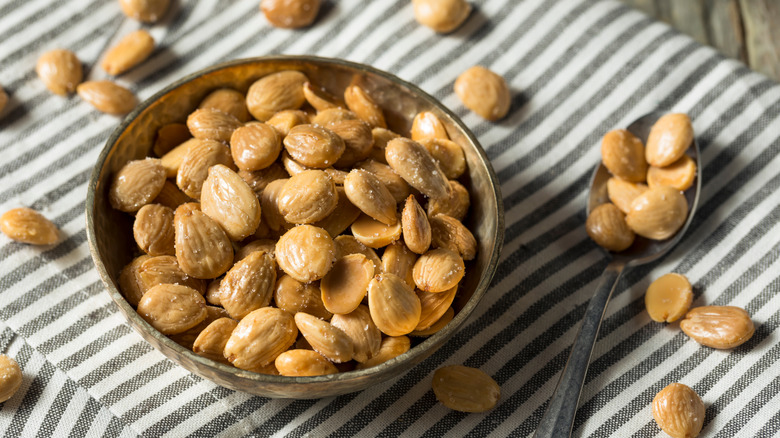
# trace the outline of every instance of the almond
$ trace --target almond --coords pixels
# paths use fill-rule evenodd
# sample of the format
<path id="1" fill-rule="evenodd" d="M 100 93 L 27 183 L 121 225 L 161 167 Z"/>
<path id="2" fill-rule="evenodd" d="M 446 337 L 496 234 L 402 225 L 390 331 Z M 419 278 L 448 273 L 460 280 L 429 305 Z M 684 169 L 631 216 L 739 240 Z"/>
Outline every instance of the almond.
<path id="1" fill-rule="evenodd" d="M 755 332 L 755 327 L 748 313 L 743 309 L 733 306 L 704 306 L 691 309 L 680 323 L 680 328 L 690 337 L 700 344 L 717 349 L 728 349 L 736 347 L 749 340 Z"/>
<path id="2" fill-rule="evenodd" d="M 420 257 L 415 264 L 413 270 L 414 281 L 418 288 L 424 291 L 431 292 L 443 292 L 451 289 L 457 286 L 458 282 L 464 277 L 465 269 L 462 258 L 456 252 L 443 248 L 439 248 L 427 252 Z"/>
<path id="3" fill-rule="evenodd" d="M 600 246 L 610 251 L 619 252 L 628 248 L 633 244 L 635 237 L 634 231 L 630 228 L 626 222 L 625 215 L 614 205 L 610 203 L 606 203 L 598 206 L 591 212 L 586 221 L 586 229 L 587 233 L 592 240 Z"/>
<path id="4" fill-rule="evenodd" d="M 466 107 L 481 117 L 489 121 L 497 121 L 505 117 L 511 107 L 511 92 L 504 78 L 483 66 L 473 66 L 457 77 L 454 86 L 455 93 Z"/>
<path id="5" fill-rule="evenodd" d="M 344 121 L 353 120 L 360 120 L 357 114 L 347 109 L 337 106 L 320 110 L 311 118 L 311 123 L 316 126 L 327 127 Z"/>
<path id="6" fill-rule="evenodd" d="M 379 353 L 382 342 L 382 334 L 373 321 L 368 308 L 364 305 L 360 305 L 348 314 L 334 314 L 331 323 L 332 325 L 340 329 L 352 340 L 354 348 L 353 355 L 353 359 L 358 362 L 365 363 Z"/>
<path id="7" fill-rule="evenodd" d="M 413 195 L 409 195 L 402 212 L 402 225 L 404 241 L 409 249 L 415 253 L 422 254 L 427 251 L 431 243 L 432 236 L 431 231 L 431 225 L 426 214 Z"/>
<path id="8" fill-rule="evenodd" d="M 146 158 L 141 160 L 135 160 L 128 163 L 114 176 L 109 191 L 109 200 L 113 208 L 126 212 L 135 212 L 145 205 L 150 203 L 156 198 L 163 188 L 166 177 L 165 171 L 159 159 Z"/>
<path id="9" fill-rule="evenodd" d="M 272 297 L 276 280 L 276 266 L 271 254 L 257 250 L 233 265 L 220 283 L 219 291 L 221 304 L 232 318 L 239 320 L 255 310 L 269 305 Z"/>
<path id="10" fill-rule="evenodd" d="M 286 137 L 292 128 L 296 126 L 310 123 L 309 117 L 305 112 L 298 110 L 284 110 L 276 113 L 269 119 L 265 123 L 273 127 L 274 127 L 282 138 Z"/>
<path id="11" fill-rule="evenodd" d="M 121 116 L 130 112 L 137 104 L 137 99 L 131 91 L 124 87 L 110 81 L 103 80 L 101 81 L 90 81 L 84 82 L 78 85 L 76 90 L 81 98 L 92 105 L 98 110 L 104 113 Z"/>
<path id="12" fill-rule="evenodd" d="M 320 6 L 320 0 L 261 0 L 260 7 L 266 18 L 274 27 L 285 28 L 299 28 L 309 26 L 315 19 L 318 13 Z"/>
<path id="13" fill-rule="evenodd" d="M 705 418 L 705 407 L 703 402 L 696 392 L 686 385 L 679 383 L 672 383 L 667 386 L 654 397 L 652 405 L 652 414 L 657 424 L 665 433 L 674 438 L 694 438 L 700 434 Z"/>
<path id="14" fill-rule="evenodd" d="M 610 177 L 607 182 L 607 191 L 610 201 L 622 212 L 627 215 L 630 210 L 631 204 L 635 198 L 645 192 L 648 188 L 647 184 L 629 182 L 616 177 Z"/>
<path id="15" fill-rule="evenodd" d="M 428 111 L 424 111 L 417 114 L 412 121 L 411 135 L 411 139 L 415 141 L 420 141 L 424 139 L 436 138 L 449 139 L 445 126 L 438 117 L 433 113 Z"/>
<path id="16" fill-rule="evenodd" d="M 141 266 L 146 260 L 151 258 L 145 254 L 134 259 L 122 268 L 119 275 L 119 287 L 124 297 L 131 306 L 136 307 L 145 291 L 144 283 L 140 276 L 139 270 Z"/>
<path id="17" fill-rule="evenodd" d="M 176 257 L 164 255 L 149 258 L 143 261 L 137 269 L 137 275 L 140 280 L 139 285 L 142 293 L 144 293 L 153 287 L 162 284 L 178 284 L 190 287 L 203 295 L 206 285 L 203 280 L 191 277 L 182 270 L 178 263 Z"/>
<path id="18" fill-rule="evenodd" d="M 373 263 L 361 254 L 351 254 L 338 259 L 330 270 L 323 278 L 321 282 L 322 300 L 327 310 L 335 314 L 346 314 L 355 310 L 365 297 L 369 283 L 373 277 L 375 268 Z"/>
<path id="19" fill-rule="evenodd" d="M 661 240 L 671 238 L 686 222 L 688 206 L 686 198 L 679 190 L 666 186 L 658 186 L 649 189 L 634 199 L 629 212 L 626 216 L 626 224 L 637 234 L 652 239 Z"/>
<path id="20" fill-rule="evenodd" d="M 356 168 L 365 170 L 374 175 L 387 189 L 393 197 L 396 203 L 402 202 L 411 194 L 412 190 L 408 183 L 389 166 L 373 159 L 369 159 L 364 161 L 360 162 L 355 165 Z"/>
<path id="21" fill-rule="evenodd" d="M 290 176 L 279 163 L 276 162 L 261 170 L 251 171 L 239 170 L 238 174 L 253 190 L 259 197 L 267 185 L 276 180 L 281 179 L 285 179 Z"/>
<path id="22" fill-rule="evenodd" d="M 680 159 L 665 167 L 650 166 L 647 175 L 647 182 L 650 187 L 655 187 L 661 185 L 669 186 L 681 191 L 685 191 L 692 186 L 696 176 L 696 164 L 694 160 L 687 155 L 683 155 Z"/>
<path id="23" fill-rule="evenodd" d="M 394 225 L 386 225 L 363 213 L 350 227 L 353 236 L 360 242 L 370 248 L 381 248 L 386 246 L 399 239 L 402 233 L 402 222 L 398 219 Z"/>
<path id="24" fill-rule="evenodd" d="M 118 75 L 145 61 L 154 49 L 155 41 L 148 31 L 141 29 L 128 34 L 124 37 L 113 47 L 106 54 L 101 64 L 104 71 L 111 75 Z"/>
<path id="25" fill-rule="evenodd" d="M 641 140 L 630 132 L 624 129 L 610 131 L 604 135 L 601 145 L 602 162 L 609 172 L 618 177 L 624 180 L 632 182 L 644 182 L 646 178 L 647 168 L 647 163 L 644 158 L 645 150 Z"/>
<path id="26" fill-rule="evenodd" d="M 431 230 L 431 242 L 434 247 L 451 249 L 456 252 L 465 260 L 472 260 L 476 257 L 477 247 L 477 242 L 470 230 L 466 227 L 458 220 L 444 214 L 440 214 L 433 217 L 429 218 Z"/>
<path id="27" fill-rule="evenodd" d="M 159 204 L 147 204 L 137 212 L 133 226 L 133 235 L 138 246 L 145 252 L 152 256 L 167 255 L 175 255 L 174 243 L 173 209 Z"/>
<path id="28" fill-rule="evenodd" d="M 275 366 L 281 375 L 288 376 L 317 376 L 321 375 L 334 374 L 339 372 L 338 368 L 335 366 L 325 357 L 313 350 L 291 349 L 280 354 L 275 361 Z"/>
<path id="29" fill-rule="evenodd" d="M 181 205 L 192 201 L 192 199 L 182 192 L 175 184 L 168 180 L 166 180 L 159 194 L 154 199 L 151 203 L 162 205 L 174 210 Z"/>
<path id="30" fill-rule="evenodd" d="M 391 226 L 397 223 L 396 202 L 392 195 L 389 191 L 379 179 L 371 173 L 361 169 L 353 169 L 348 175 L 345 180 L 344 187 L 346 195 L 353 204 L 366 214 L 379 221 L 389 226 Z"/>
<path id="31" fill-rule="evenodd" d="M 161 284 L 150 289 L 144 294 L 139 303 L 137 311 L 142 318 L 163 334 L 167 335 L 181 333 L 195 326 L 205 319 L 207 315 L 205 301 L 200 293 L 186 286 L 171 284 Z"/>
<path id="32" fill-rule="evenodd" d="M 278 200 L 279 211 L 287 222 L 298 224 L 308 224 L 324 219 L 334 211 L 338 204 L 338 196 L 335 184 L 327 173 L 321 170 L 307 170 L 288 179 L 282 188 Z"/>
<path id="33" fill-rule="evenodd" d="M 303 84 L 309 80 L 303 73 L 296 71 L 282 71 L 264 76 L 253 83 L 248 90 L 246 100 L 248 109 L 254 118 L 262 122 L 266 121 L 279 111 L 300 108 L 305 100 L 303 92 Z"/>
<path id="34" fill-rule="evenodd" d="M 417 260 L 418 256 L 408 248 L 404 241 L 399 240 L 385 247 L 382 257 L 382 271 L 394 274 L 403 279 L 412 288 L 416 287 L 413 277 L 413 267 Z"/>
<path id="35" fill-rule="evenodd" d="M 241 122 L 233 116 L 216 109 L 210 108 L 205 108 L 196 110 L 187 117 L 187 126 L 194 138 L 218 140 L 225 143 L 230 142 L 232 134 L 236 130 L 242 126 Z"/>
<path id="36" fill-rule="evenodd" d="M 458 289 L 456 286 L 451 289 L 444 292 L 435 293 L 418 290 L 416 292 L 421 304 L 421 315 L 420 320 L 414 331 L 424 330 L 429 328 L 442 318 L 442 317 L 452 304 Z"/>
<path id="37" fill-rule="evenodd" d="M 341 107 L 337 102 L 336 104 L 337 99 L 332 95 L 322 88 L 315 86 L 309 82 L 303 84 L 303 91 L 306 101 L 314 108 L 318 111 L 322 111 L 327 109 Z"/>
<path id="38" fill-rule="evenodd" d="M 373 248 L 368 247 L 359 241 L 354 236 L 346 235 L 342 235 L 335 238 L 334 242 L 336 250 L 336 260 L 351 254 L 361 254 L 365 256 L 374 264 L 375 275 L 381 272 L 382 263 Z"/>
<path id="39" fill-rule="evenodd" d="M 336 363 L 346 362 L 352 359 L 354 348 L 351 338 L 346 335 L 342 330 L 332 325 L 328 322 L 303 312 L 299 312 L 295 314 L 294 319 L 299 331 L 314 350 L 321 354 L 328 359 Z"/>
<path id="40" fill-rule="evenodd" d="M 326 309 L 322 300 L 321 291 L 319 282 L 302 283 L 287 275 L 282 275 L 277 281 L 274 292 L 274 302 L 277 307 L 293 315 L 299 312 L 304 312 L 312 315 L 324 320 L 330 320 L 333 314 Z"/>
<path id="41" fill-rule="evenodd" d="M 454 317 L 454 309 L 450 306 L 444 313 L 441 318 L 434 323 L 429 327 L 425 329 L 415 330 L 410 333 L 409 332 L 409 336 L 416 337 L 427 337 L 432 335 L 440 331 L 450 323 Z"/>
<path id="42" fill-rule="evenodd" d="M 428 199 L 427 212 L 430 218 L 439 214 L 445 214 L 461 221 L 466 217 L 470 204 L 470 198 L 468 190 L 461 184 L 457 181 L 452 180 L 448 182 L 450 187 L 449 195 L 445 198 L 433 199 Z"/>
<path id="43" fill-rule="evenodd" d="M 184 155 L 176 175 L 176 182 L 178 187 L 189 196 L 195 199 L 200 199 L 202 187 L 209 174 L 209 168 L 220 163 L 225 166 L 232 167 L 233 163 L 229 148 L 224 144 L 216 140 L 204 139 L 194 139 Z"/>
<path id="44" fill-rule="evenodd" d="M 490 376 L 477 369 L 459 365 L 450 365 L 438 369 L 434 372 L 432 386 L 437 399 L 450 409 L 463 412 L 484 412 L 493 408 L 497 403 L 500 397 L 500 387 Z"/>
<path id="45" fill-rule="evenodd" d="M 326 217 L 314 223 L 315 226 L 325 229 L 334 238 L 349 228 L 352 223 L 361 215 L 361 210 L 351 203 L 347 196 L 344 188 L 340 186 L 336 186 L 337 198 L 337 204 L 335 209 Z"/>
<path id="46" fill-rule="evenodd" d="M 261 209 L 260 204 L 255 194 L 252 190 L 237 173 L 223 165 L 218 164 L 208 168 L 208 176 L 202 185 L 201 196 L 201 208 L 203 212 L 217 222 L 232 240 L 238 241 L 253 234 L 258 227 L 261 217 Z"/>
<path id="47" fill-rule="evenodd" d="M 378 328 L 384 333 L 391 336 L 405 335 L 414 330 L 420 320 L 421 310 L 420 300 L 409 286 L 400 278 L 394 274 L 382 273 L 371 279 L 368 290 L 368 305 L 372 319 Z"/>
<path id="48" fill-rule="evenodd" d="M 305 166 L 316 168 L 324 168 L 333 166 L 345 151 L 345 145 L 343 140 L 331 130 L 322 127 L 311 125 L 298 125 L 291 129 L 288 135 L 284 138 L 283 142 L 286 150 L 292 159 Z"/>
<path id="49" fill-rule="evenodd" d="M 263 307 L 250 313 L 240 321 L 232 333 L 226 344 L 224 352 L 225 357 L 236 367 L 247 370 L 257 370 L 271 363 L 283 352 L 293 345 L 298 334 L 297 328 L 293 317 L 285 311 L 271 307 Z"/>
<path id="50" fill-rule="evenodd" d="M 335 164 L 338 167 L 348 167 L 368 157 L 373 147 L 373 138 L 370 125 L 361 120 L 347 120 L 330 124 L 329 123 L 328 128 L 342 138 L 345 144 L 345 151 Z"/>
<path id="51" fill-rule="evenodd" d="M 686 277 L 680 274 L 672 273 L 664 275 L 653 281 L 646 291 L 645 298 L 645 302 L 646 308 L 652 320 L 659 322 L 673 322 L 685 315 L 691 305 L 693 298 L 692 286 Z"/>
<path id="52" fill-rule="evenodd" d="M 230 362 L 224 357 L 223 352 L 232 332 L 236 327 L 238 322 L 230 318 L 220 318 L 210 323 L 205 329 L 203 329 L 193 343 L 192 351 L 199 355 L 221 363 L 230 364 Z"/>
<path id="53" fill-rule="evenodd" d="M 23 375 L 21 369 L 16 361 L 12 358 L 4 354 L 0 355 L 0 403 L 7 401 L 17 392 L 23 381 Z"/>
<path id="54" fill-rule="evenodd" d="M 235 130 L 230 138 L 231 153 L 234 161 L 239 169 L 247 171 L 255 171 L 267 168 L 275 162 L 281 152 L 282 148 L 281 139 L 276 129 L 270 125 L 259 122 L 255 122 L 246 125 Z"/>
<path id="55" fill-rule="evenodd" d="M 447 197 L 449 192 L 449 184 L 444 174 L 428 151 L 420 143 L 404 138 L 389 140 L 386 149 L 386 159 L 391 168 L 413 187 L 429 197 L 435 199 Z"/>
<path id="56" fill-rule="evenodd" d="M 350 85 L 345 89 L 344 98 L 347 107 L 361 119 L 367 123 L 372 127 L 376 127 L 387 128 L 384 115 L 382 110 L 368 93 L 360 87 L 356 85 Z"/>
<path id="57" fill-rule="evenodd" d="M 5 235 L 14 240 L 25 243 L 36 245 L 50 245 L 56 243 L 60 238 L 60 234 L 58 228 L 48 219 L 36 211 L 29 208 L 15 208 L 4 213 L 0 218 L 0 229 Z"/>
<path id="58" fill-rule="evenodd" d="M 170 0 L 119 0 L 120 7 L 125 15 L 130 18 L 147 23 L 155 23 L 163 17 L 169 6 Z"/>
<path id="59" fill-rule="evenodd" d="M 670 165 L 682 157 L 693 141 L 693 130 L 690 118 L 685 114 L 676 113 L 678 114 L 667 114 L 658 119 L 651 129 L 647 142 L 647 146 L 644 152 L 645 159 L 651 166 L 662 167 Z"/>
<path id="60" fill-rule="evenodd" d="M 63 49 L 57 49 L 41 54 L 36 65 L 36 73 L 50 91 L 61 96 L 65 96 L 76 91 L 77 87 L 81 82 L 83 77 L 82 65 L 77 56 L 71 51 Z"/>
<path id="61" fill-rule="evenodd" d="M 175 212 L 174 216 L 176 257 L 181 268 L 184 272 L 196 278 L 207 279 L 215 278 L 224 273 L 229 269 L 233 261 L 233 250 L 232 245 L 227 235 L 217 223 L 202 211 L 185 210 L 180 207 Z"/>
<path id="62" fill-rule="evenodd" d="M 357 364 L 356 369 L 364 369 L 372 367 L 388 361 L 408 351 L 411 346 L 410 339 L 406 336 L 399 336 L 395 337 L 391 336 L 387 336 L 381 340 L 381 344 L 379 348 L 378 352 L 365 361 Z"/>
<path id="63" fill-rule="evenodd" d="M 326 275 L 335 261 L 335 249 L 333 240 L 324 229 L 308 225 L 300 225 L 286 232 L 279 240 L 276 245 L 276 257 L 278 265 L 287 274 L 299 281 L 306 283 L 320 279 Z"/>
<path id="64" fill-rule="evenodd" d="M 198 109 L 214 109 L 230 115 L 234 117 L 242 123 L 252 120 L 246 105 L 246 97 L 240 92 L 230 88 L 220 88 L 209 93 L 200 103 Z"/>
<path id="65" fill-rule="evenodd" d="M 190 139 L 191 135 L 186 125 L 181 123 L 171 123 L 162 126 L 157 132 L 153 149 L 154 154 L 159 157 L 163 156 L 179 145 Z"/>
<path id="66" fill-rule="evenodd" d="M 429 152 L 444 174 L 449 179 L 454 179 L 458 178 L 466 171 L 467 167 L 464 153 L 461 146 L 453 141 L 441 138 L 430 138 L 419 141 Z"/>

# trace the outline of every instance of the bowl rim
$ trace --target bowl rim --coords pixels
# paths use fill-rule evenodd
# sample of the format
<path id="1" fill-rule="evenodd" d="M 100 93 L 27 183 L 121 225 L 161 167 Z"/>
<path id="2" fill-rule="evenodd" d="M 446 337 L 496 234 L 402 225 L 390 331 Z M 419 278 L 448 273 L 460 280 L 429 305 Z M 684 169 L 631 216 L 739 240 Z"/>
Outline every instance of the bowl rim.
<path id="1" fill-rule="evenodd" d="M 444 104 L 417 86 L 392 74 L 367 65 L 341 59 L 306 55 L 272 55 L 231 60 L 199 70 L 171 83 L 137 105 L 114 130 L 108 138 L 94 166 L 88 183 L 85 207 L 86 231 L 89 250 L 96 269 L 107 291 L 116 305 L 158 341 L 194 362 L 257 384 L 302 384 L 346 381 L 370 376 L 388 374 L 390 378 L 404 373 L 435 352 L 453 335 L 470 316 L 487 292 L 495 274 L 503 245 L 505 229 L 503 201 L 500 184 L 487 154 L 470 129 Z M 463 307 L 445 327 L 402 354 L 378 365 L 360 370 L 356 370 L 321 376 L 286 376 L 262 374 L 244 370 L 216 362 L 198 355 L 162 334 L 140 317 L 120 292 L 114 283 L 98 252 L 94 216 L 95 201 L 100 174 L 113 147 L 121 135 L 134 120 L 158 99 L 179 87 L 202 76 L 227 68 L 246 64 L 280 62 L 301 62 L 333 65 L 370 73 L 405 88 L 445 114 L 455 124 L 474 146 L 481 165 L 488 171 L 493 195 L 496 201 L 497 211 L 494 249 L 472 295 Z M 404 363 L 412 363 L 409 369 L 393 372 Z M 158 352 L 168 357 L 162 350 Z"/>

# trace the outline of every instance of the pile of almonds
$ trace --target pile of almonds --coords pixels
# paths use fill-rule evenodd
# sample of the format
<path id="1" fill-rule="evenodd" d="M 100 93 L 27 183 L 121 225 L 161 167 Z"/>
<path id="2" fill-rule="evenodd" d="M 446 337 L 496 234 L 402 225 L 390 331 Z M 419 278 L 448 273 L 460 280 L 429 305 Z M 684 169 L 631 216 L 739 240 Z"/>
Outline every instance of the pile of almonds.
<path id="1" fill-rule="evenodd" d="M 608 132 L 603 138 L 601 148 L 602 162 L 612 175 L 607 184 L 607 189 L 610 202 L 599 205 L 591 211 L 586 223 L 587 233 L 597 244 L 610 251 L 619 252 L 627 249 L 632 245 L 637 234 L 648 239 L 663 240 L 673 237 L 684 223 L 687 217 L 688 203 L 682 192 L 691 187 L 696 177 L 696 164 L 686 153 L 693 140 L 693 130 L 689 117 L 684 114 L 668 114 L 663 116 L 653 125 L 645 147 L 640 139 L 627 130 L 621 129 Z"/>
<path id="2" fill-rule="evenodd" d="M 133 236 L 142 253 L 123 269 L 118 280 L 124 296 L 153 327 L 199 355 L 249 371 L 291 376 L 328 374 L 376 365 L 409 350 L 411 336 L 429 336 L 444 327 L 455 315 L 452 305 L 468 261 L 476 256 L 478 242 L 462 222 L 469 210 L 469 192 L 457 180 L 467 169 L 464 152 L 448 135 L 443 122 L 432 112 L 422 112 L 414 118 L 409 139 L 387 129 L 383 110 L 361 86 L 354 84 L 343 90 L 343 101 L 315 85 L 300 71 L 282 71 L 259 78 L 245 93 L 225 88 L 212 91 L 184 121 L 161 127 L 152 150 L 157 157 L 128 162 L 114 177 L 108 193 L 113 208 L 135 215 Z"/>

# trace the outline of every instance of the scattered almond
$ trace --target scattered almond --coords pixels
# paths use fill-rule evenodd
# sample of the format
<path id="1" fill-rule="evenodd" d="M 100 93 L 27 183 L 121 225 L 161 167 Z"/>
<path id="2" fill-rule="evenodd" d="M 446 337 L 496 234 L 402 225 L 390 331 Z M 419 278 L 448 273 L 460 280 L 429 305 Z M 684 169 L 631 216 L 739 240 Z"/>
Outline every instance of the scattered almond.
<path id="1" fill-rule="evenodd" d="M 155 23 L 163 17 L 168 9 L 170 0 L 119 0 L 120 6 L 124 14 L 128 17 L 146 23 Z"/>
<path id="2" fill-rule="evenodd" d="M 692 302 L 693 298 L 692 286 L 686 277 L 680 274 L 672 273 L 664 275 L 653 281 L 646 291 L 645 298 L 645 302 L 646 308 L 652 320 L 659 322 L 674 322 L 683 316 L 688 310 Z"/>
<path id="3" fill-rule="evenodd" d="M 89 81 L 81 83 L 77 87 L 77 91 L 80 97 L 100 111 L 104 113 L 121 116 L 130 112 L 137 105 L 137 99 L 131 91 L 124 87 L 109 81 L 101 80 L 103 81 Z"/>
<path id="4" fill-rule="evenodd" d="M 704 306 L 691 309 L 680 323 L 680 327 L 687 335 L 700 344 L 717 349 L 729 349 L 737 347 L 750 339 L 755 331 L 755 326 L 748 313 L 743 309 L 733 306 Z"/>
<path id="5" fill-rule="evenodd" d="M 56 49 L 45 53 L 39 57 L 36 66 L 36 73 L 50 91 L 61 96 L 65 96 L 76 91 L 77 87 L 81 82 L 83 77 L 82 65 L 77 56 L 71 51 L 63 49 Z"/>
<path id="6" fill-rule="evenodd" d="M 128 70 L 144 61 L 154 50 L 155 41 L 148 31 L 141 29 L 129 34 L 124 37 L 113 47 L 109 50 L 103 59 L 101 66 L 109 75 L 118 75 Z"/>
<path id="7" fill-rule="evenodd" d="M 261 0 L 260 8 L 269 22 L 275 27 L 291 29 L 305 27 L 313 23 L 318 13 L 320 5 L 320 0 Z"/>
<path id="8" fill-rule="evenodd" d="M 23 377 L 21 369 L 16 361 L 12 358 L 4 354 L 0 354 L 0 404 L 10 399 L 17 392 L 23 381 Z"/>
<path id="9" fill-rule="evenodd" d="M 652 405 L 652 414 L 659 427 L 667 434 L 673 438 L 694 438 L 698 436 L 703 426 L 705 415 L 705 406 L 698 394 L 686 385 L 679 383 L 672 383 L 667 386 L 654 397 Z"/>
<path id="10" fill-rule="evenodd" d="M 39 213 L 32 209 L 23 207 L 9 210 L 0 217 L 0 229 L 5 235 L 14 240 L 25 243 L 36 245 L 50 245 L 56 243 L 60 238 L 59 230 L 51 221 Z"/>
<path id="11" fill-rule="evenodd" d="M 495 121 L 502 119 L 509 111 L 511 103 L 511 94 L 508 86 L 503 78 L 499 75 L 482 66 L 473 66 L 461 74 L 456 80 L 454 86 L 454 91 L 466 107 L 486 120 Z"/>
<path id="12" fill-rule="evenodd" d="M 500 397 L 500 387 L 490 376 L 477 369 L 459 365 L 451 365 L 437 369 L 433 375 L 432 387 L 437 399 L 448 408 L 463 412 L 471 412 L 475 413 L 488 411 L 496 405 Z"/>

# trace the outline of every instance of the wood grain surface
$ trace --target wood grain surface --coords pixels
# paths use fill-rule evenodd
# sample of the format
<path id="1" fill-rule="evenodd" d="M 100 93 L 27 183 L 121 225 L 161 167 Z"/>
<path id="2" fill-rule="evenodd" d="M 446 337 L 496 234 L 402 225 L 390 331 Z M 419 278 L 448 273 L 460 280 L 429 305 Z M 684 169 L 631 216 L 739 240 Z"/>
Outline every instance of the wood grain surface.
<path id="1" fill-rule="evenodd" d="M 780 0 L 621 0 L 625 3 L 629 4 L 659 19 L 668 23 L 702 43 L 711 45 L 727 56 L 744 62 L 756 71 L 763 73 L 780 82 Z"/>

